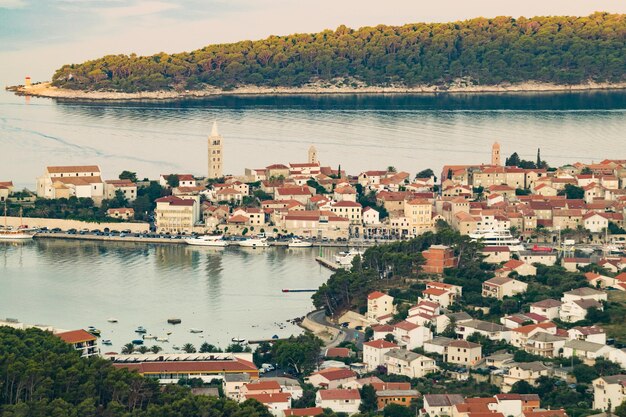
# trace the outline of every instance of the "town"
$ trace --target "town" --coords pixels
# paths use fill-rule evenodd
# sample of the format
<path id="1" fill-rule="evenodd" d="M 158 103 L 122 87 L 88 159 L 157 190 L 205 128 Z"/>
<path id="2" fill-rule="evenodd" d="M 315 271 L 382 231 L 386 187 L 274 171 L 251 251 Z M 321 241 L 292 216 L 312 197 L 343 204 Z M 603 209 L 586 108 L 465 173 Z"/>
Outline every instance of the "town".
<path id="1" fill-rule="evenodd" d="M 103 356 L 117 368 L 126 368 L 165 384 L 192 384 L 201 395 L 222 395 L 240 402 L 252 399 L 262 403 L 275 417 L 382 413 L 386 416 L 527 417 L 626 415 L 626 354 L 623 324 L 626 314 L 626 270 L 624 218 L 626 211 L 626 159 L 551 167 L 537 154 L 536 162 L 523 160 L 514 152 L 503 160 L 499 143 L 493 144 L 489 163 L 474 165 L 445 165 L 438 177 L 428 167 L 415 175 L 391 167 L 349 175 L 341 169 L 321 165 L 315 146 L 310 147 L 305 161 L 246 169 L 242 176 L 224 175 L 225 143 L 215 123 L 208 139 L 208 176 L 164 173 L 156 180 L 139 180 L 134 172 L 126 171 L 114 180 L 103 180 L 99 166 L 48 166 L 37 180 L 35 192 L 15 190 L 11 181 L 0 182 L 0 201 L 10 208 L 12 229 L 5 225 L 4 233 L 19 230 L 36 238 L 108 238 L 185 237 L 183 241 L 211 235 L 263 242 L 287 237 L 313 245 L 330 242 L 378 244 L 365 252 L 357 251 L 312 298 L 318 310 L 300 323 L 309 332 L 291 339 L 262 341 L 253 353 L 246 341 L 235 341 L 224 353 L 210 345 L 174 353 L 130 346 L 123 352 L 102 352 L 94 329 L 65 331 L 44 327 L 86 357 Z M 0 323 L 9 328 L 25 329 L 36 327 L 10 320 Z M 126 234 L 102 226 L 130 229 Z"/>

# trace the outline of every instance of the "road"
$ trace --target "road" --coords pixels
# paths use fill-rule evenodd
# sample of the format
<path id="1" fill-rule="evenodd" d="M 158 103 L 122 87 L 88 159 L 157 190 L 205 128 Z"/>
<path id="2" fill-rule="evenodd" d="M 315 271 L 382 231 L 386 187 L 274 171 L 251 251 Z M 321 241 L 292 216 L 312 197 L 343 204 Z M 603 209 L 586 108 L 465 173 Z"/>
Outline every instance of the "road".
<path id="1" fill-rule="evenodd" d="M 329 321 L 326 316 L 324 310 L 320 310 L 312 312 L 308 316 L 308 318 L 316 323 L 338 329 L 339 333 L 337 337 L 325 346 L 328 348 L 337 346 L 345 341 L 350 341 L 354 342 L 359 350 L 362 350 L 363 340 L 363 334 L 355 329 L 344 328 Z"/>

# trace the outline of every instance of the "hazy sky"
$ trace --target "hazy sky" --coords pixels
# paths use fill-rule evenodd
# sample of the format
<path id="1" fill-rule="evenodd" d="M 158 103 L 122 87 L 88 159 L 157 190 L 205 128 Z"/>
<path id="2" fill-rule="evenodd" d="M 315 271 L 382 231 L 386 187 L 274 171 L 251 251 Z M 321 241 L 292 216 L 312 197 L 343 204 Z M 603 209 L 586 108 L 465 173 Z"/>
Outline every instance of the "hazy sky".
<path id="1" fill-rule="evenodd" d="M 410 0 L 319 0 L 315 1 L 293 0 L 0 0 L 0 85 L 22 83 L 24 75 L 31 75 L 34 80 L 49 80 L 54 70 L 66 63 L 77 63 L 111 53 L 128 53 L 149 54 L 162 51 L 173 52 L 195 49 L 207 44 L 259 38 L 296 32 L 315 32 L 345 24 L 351 28 L 380 24 L 400 24 L 416 22 L 439 22 L 483 16 L 490 17 L 498 15 L 525 16 L 566 14 L 573 15 L 585 15 L 598 11 L 626 13 L 626 0 Z"/>

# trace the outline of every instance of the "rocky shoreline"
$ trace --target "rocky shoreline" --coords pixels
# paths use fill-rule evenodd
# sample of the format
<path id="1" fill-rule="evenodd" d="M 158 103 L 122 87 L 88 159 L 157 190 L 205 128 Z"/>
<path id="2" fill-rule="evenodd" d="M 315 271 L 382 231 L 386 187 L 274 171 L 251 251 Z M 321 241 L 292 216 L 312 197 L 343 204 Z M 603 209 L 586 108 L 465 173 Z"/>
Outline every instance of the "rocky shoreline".
<path id="1" fill-rule="evenodd" d="M 533 82 L 487 86 L 475 85 L 428 86 L 410 87 L 393 86 L 387 87 L 365 86 L 326 86 L 315 84 L 298 87 L 273 87 L 243 86 L 228 90 L 209 88 L 202 90 L 168 91 L 157 91 L 130 93 L 107 91 L 85 91 L 64 89 L 52 86 L 48 81 L 28 86 L 15 86 L 5 88 L 19 95 L 62 99 L 67 100 L 99 100 L 122 101 L 147 100 L 170 100 L 232 95 L 321 95 L 344 94 L 431 94 L 454 93 L 467 94 L 480 93 L 527 93 L 550 92 L 573 92 L 603 90 L 615 90 L 626 89 L 626 83 L 593 83 L 570 85 L 563 85 Z"/>

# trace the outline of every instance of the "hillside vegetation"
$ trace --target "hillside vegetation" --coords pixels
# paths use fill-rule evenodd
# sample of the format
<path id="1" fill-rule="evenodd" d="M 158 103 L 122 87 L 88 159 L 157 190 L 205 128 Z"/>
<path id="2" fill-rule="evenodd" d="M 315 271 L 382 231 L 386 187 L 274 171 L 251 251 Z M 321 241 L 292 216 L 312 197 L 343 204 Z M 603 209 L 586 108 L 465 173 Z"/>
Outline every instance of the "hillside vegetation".
<path id="1" fill-rule="evenodd" d="M 275 36 L 262 40 L 207 46 L 199 50 L 174 54 L 160 53 L 152 56 L 110 55 L 80 64 L 65 65 L 54 73 L 52 85 L 69 89 L 93 91 L 104 90 L 127 92 L 167 90 L 197 90 L 209 87 L 228 89 L 243 85 L 297 87 L 313 82 L 338 82 L 353 85 L 395 86 L 446 85 L 459 80 L 477 85 L 493 85 L 531 81 L 562 84 L 577 84 L 589 82 L 626 82 L 626 15 L 618 14 L 596 13 L 587 17 L 572 17 L 566 16 L 523 18 L 497 17 L 492 19 L 480 18 L 459 22 L 367 27 L 356 30 L 341 26 L 334 31 L 328 30 L 319 33 Z"/>

